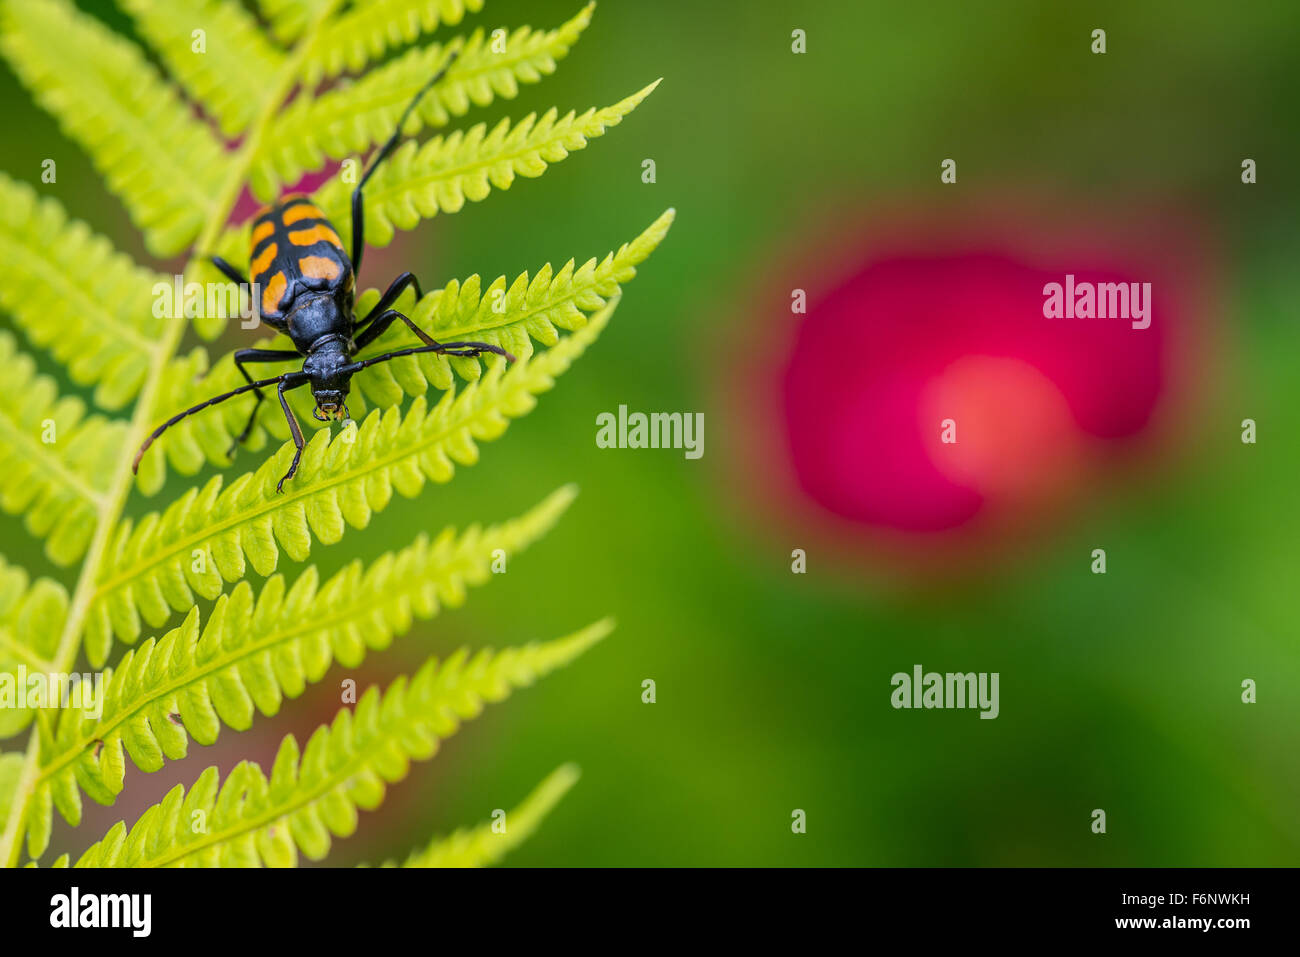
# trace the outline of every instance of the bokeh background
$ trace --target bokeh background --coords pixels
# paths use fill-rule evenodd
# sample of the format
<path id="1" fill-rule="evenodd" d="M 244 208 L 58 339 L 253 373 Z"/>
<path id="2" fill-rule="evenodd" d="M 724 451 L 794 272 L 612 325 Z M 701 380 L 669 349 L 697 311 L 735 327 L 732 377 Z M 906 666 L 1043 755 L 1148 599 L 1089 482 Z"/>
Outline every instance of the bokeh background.
<path id="1" fill-rule="evenodd" d="M 366 260 L 368 285 L 411 267 L 430 289 L 475 272 L 487 277 L 605 255 L 673 205 L 678 222 L 633 282 L 599 344 L 477 464 L 312 558 L 325 570 L 408 543 L 417 527 L 508 519 L 568 481 L 582 493 L 560 525 L 461 608 L 420 626 L 354 676 L 336 668 L 300 702 L 151 776 L 129 768 L 126 795 L 73 832 L 59 822 L 51 850 L 76 852 L 209 764 L 270 757 L 284 732 L 307 733 L 336 710 L 338 681 L 385 682 L 437 651 L 558 636 L 609 613 L 619 629 L 577 663 L 470 723 L 336 848 L 331 864 L 384 859 L 513 804 L 558 763 L 577 761 L 584 777 L 536 835 L 509 859 L 515 865 L 1293 865 L 1300 863 L 1296 477 L 1300 466 L 1297 185 L 1300 7 L 1293 3 L 653 3 L 601 0 L 592 25 L 553 77 L 464 120 L 610 104 L 662 75 L 663 85 L 622 125 L 544 175 L 427 223 Z M 1129 334 L 1083 327 L 1036 345 L 1006 333 L 998 279 L 1022 269 L 1081 272 L 1093 264 L 1157 283 L 1154 328 Z M 57 157 L 61 202 L 147 262 L 130 222 L 85 159 L 2 68 L 0 167 L 35 184 L 43 157 Z M 919 422 L 905 402 L 962 355 L 1015 357 L 1024 387 L 975 374 L 976 452 L 955 468 L 917 457 Z M 889 676 L 919 663 L 928 669 L 999 672 L 1002 715 L 891 709 Z M 705 455 L 597 448 L 595 417 L 622 404 L 633 410 L 705 412 Z M 578 11 L 580 0 L 494 0 L 467 24 L 556 26 Z M 2 520 L 3 552 L 34 571 L 57 574 L 16 519 Z M 910 375 L 901 416 L 882 424 L 881 382 Z M 945 476 L 938 484 L 889 480 L 907 458 Z M 1086 394 L 1114 415 L 1086 427 L 1076 419 Z M 82 3 L 127 32 L 130 24 L 107 3 Z M 1047 354 L 1075 383 L 1056 394 Z M 965 509 L 940 501 L 955 483 L 968 491 Z M 1034 415 L 1038 402 L 1064 401 L 1068 415 Z M 957 159 L 957 184 L 940 184 L 942 159 Z M 794 288 L 808 292 L 808 315 L 790 314 Z M 1090 832 L 1092 809 L 1107 810 L 1108 834 Z M 1106 29 L 1108 53 L 1090 53 L 1092 29 Z M 1258 443 L 1241 443 L 1242 419 L 1257 420 Z M 1258 704 L 1240 702 L 1244 678 L 1258 682 Z M 1107 574 L 1090 573 L 1095 547 L 1107 549 Z M 1245 157 L 1258 163 L 1258 183 L 1240 182 Z M 807 53 L 791 53 L 791 30 L 806 30 Z M 807 811 L 807 834 L 791 833 L 793 809 Z M 807 573 L 791 573 L 793 549 L 806 550 Z M 899 516 L 947 516 L 917 530 Z M 657 682 L 657 704 L 640 701 L 645 678 Z M 643 159 L 655 159 L 657 182 L 641 182 Z"/>

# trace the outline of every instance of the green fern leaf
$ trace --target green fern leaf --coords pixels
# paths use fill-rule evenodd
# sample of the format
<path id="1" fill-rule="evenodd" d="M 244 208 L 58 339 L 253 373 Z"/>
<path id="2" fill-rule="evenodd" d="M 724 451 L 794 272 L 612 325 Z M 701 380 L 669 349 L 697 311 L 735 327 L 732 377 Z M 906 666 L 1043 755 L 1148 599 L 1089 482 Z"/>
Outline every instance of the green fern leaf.
<path id="1" fill-rule="evenodd" d="M 423 850 L 414 854 L 401 866 L 409 868 L 468 868 L 488 866 L 498 862 L 509 852 L 527 840 L 578 779 L 581 775 L 576 765 L 566 764 L 555 770 L 528 795 L 521 804 L 505 815 L 505 831 L 495 831 L 492 823 L 485 823 L 471 829 L 458 830 L 449 837 L 436 840 Z"/>
<path id="2" fill-rule="evenodd" d="M 129 831 L 121 822 L 77 860 L 77 867 L 237 866 L 295 866 L 299 852 L 315 861 L 325 857 L 335 837 L 348 837 L 356 830 L 358 809 L 373 810 L 384 800 L 387 785 L 405 778 L 411 760 L 427 760 L 435 754 L 441 740 L 455 733 L 461 722 L 481 714 L 485 702 L 497 702 L 578 656 L 610 631 L 613 624 L 605 620 L 563 639 L 496 652 L 485 650 L 471 657 L 463 649 L 440 665 L 432 658 L 408 681 L 400 677 L 381 695 L 376 687 L 366 691 L 353 711 L 343 708 L 330 726 L 322 726 L 313 734 L 301 756 L 295 738 L 287 736 L 278 751 L 269 780 L 255 763 L 237 764 L 221 787 L 215 766 L 202 773 L 187 795 L 179 784 L 159 804 L 149 808 Z M 192 826 L 194 812 L 202 812 L 206 827 L 197 832 Z"/>
<path id="3" fill-rule="evenodd" d="M 560 118 L 553 107 L 539 118 L 533 113 L 514 125 L 504 118 L 489 133 L 486 124 L 432 139 L 422 145 L 407 140 L 375 173 L 366 188 L 366 237 L 369 244 L 383 247 L 392 241 L 396 228 L 408 230 L 440 211 L 458 212 L 467 200 L 479 202 L 494 188 L 508 189 L 517 175 L 534 178 L 543 174 L 550 163 L 558 162 L 620 122 L 660 83 L 657 81 L 610 107 L 589 110 L 579 116 L 571 112 Z M 351 229 L 350 186 L 335 177 L 318 190 L 314 199 L 344 235 Z"/>
<path id="4" fill-rule="evenodd" d="M 594 2 L 560 27 L 548 32 L 521 27 L 506 39 L 506 53 L 495 52 L 481 27 L 466 41 L 414 49 L 393 62 L 371 72 L 355 84 L 293 102 L 277 121 L 275 137 L 263 144 L 251 179 L 258 196 L 268 200 L 287 183 L 297 182 L 304 174 L 322 169 L 328 159 L 339 160 L 350 155 L 363 153 L 387 139 L 409 101 L 446 60 L 448 47 L 457 46 L 462 52 L 443 79 L 424 97 L 403 131 L 406 136 L 415 136 L 424 125 L 441 126 L 475 106 L 487 106 L 495 97 L 514 98 L 520 83 L 534 83 L 555 71 L 557 61 L 564 57 L 590 22 Z"/>
<path id="5" fill-rule="evenodd" d="M 0 682 L 13 681 L 15 693 L 23 688 L 18 679 L 20 665 L 29 674 L 54 672 L 53 658 L 67 617 L 68 595 L 62 584 L 42 577 L 32 584 L 26 571 L 0 558 Z M 30 722 L 32 715 L 21 698 L 8 703 L 0 690 L 0 739 L 20 733 Z M 0 814 L 7 803 L 0 799 Z"/>
<path id="6" fill-rule="evenodd" d="M 204 746 L 216 741 L 222 722 L 238 731 L 251 727 L 255 709 L 268 717 L 277 713 L 283 697 L 297 698 L 309 683 L 317 683 L 335 660 L 352 669 L 361 664 L 368 650 L 383 650 L 417 618 L 433 618 L 443 605 L 457 608 L 465 599 L 467 586 L 489 582 L 494 553 L 500 549 L 513 558 L 553 527 L 577 493 L 566 486 L 514 521 L 483 529 L 473 526 L 459 536 L 449 527 L 431 542 L 423 534 L 409 547 L 374 562 L 367 571 L 355 560 L 321 586 L 313 565 L 289 587 L 281 575 L 271 577 L 256 600 L 247 581 L 219 599 L 201 632 L 196 609 L 177 630 L 130 651 L 103 682 L 101 715 L 94 720 L 75 710 L 65 710 L 51 736 L 43 742 L 37 787 L 49 791 L 48 801 L 74 826 L 80 822 L 81 806 L 78 785 L 99 803 L 111 803 L 123 787 L 123 749 L 139 768 L 149 773 L 186 756 L 189 735 Z"/>
<path id="7" fill-rule="evenodd" d="M 586 325 L 589 313 L 602 308 L 636 275 L 636 268 L 659 246 L 675 219 L 675 210 L 667 210 L 636 238 L 598 262 L 594 257 L 578 268 L 571 259 L 555 274 L 547 263 L 531 278 L 524 272 L 507 285 L 505 276 L 499 277 L 484 290 L 477 275 L 427 294 L 418 304 L 405 299 L 397 305 L 438 341 L 478 340 L 498 345 L 522 359 L 533 355 L 533 340 L 549 348 L 559 341 L 559 330 L 576 331 Z M 454 385 L 452 370 L 469 382 L 478 378 L 481 368 L 479 359 L 424 354 L 397 359 L 374 368 L 373 376 L 357 379 L 362 392 L 380 407 L 398 402 L 403 394 L 424 395 L 429 385 L 445 390 Z M 387 336 L 363 352 L 364 356 L 420 344 L 407 327 L 394 327 Z M 381 294 L 372 288 L 359 299 L 359 309 L 369 309 Z"/>
<path id="8" fill-rule="evenodd" d="M 0 304 L 34 343 L 47 349 L 68 368 L 71 379 L 80 386 L 96 386 L 94 401 L 104 409 L 119 409 L 136 396 L 149 369 L 149 354 L 157 350 L 156 325 L 152 317 L 151 288 L 166 277 L 139 267 L 79 221 L 70 222 L 61 205 L 51 198 L 39 198 L 33 189 L 0 173 L 0 206 L 6 213 L 0 228 L 0 259 L 11 266 L 6 282 L 0 285 Z"/>
<path id="9" fill-rule="evenodd" d="M 304 67 L 305 80 L 311 87 L 323 78 L 335 76 L 346 71 L 360 71 L 373 59 L 381 58 L 387 51 L 415 41 L 423 33 L 433 32 L 441 23 L 455 26 L 466 14 L 482 10 L 483 0 L 370 0 L 355 5 L 323 28 L 312 46 Z"/>
<path id="10" fill-rule="evenodd" d="M 501 346 L 520 358 L 533 354 L 532 339 L 550 347 L 558 341 L 557 328 L 573 331 L 585 325 L 588 313 L 601 308 L 635 275 L 635 268 L 657 248 L 674 220 L 676 211 L 669 209 L 637 237 L 598 263 L 594 258 L 575 270 L 572 260 L 555 275 L 548 264 L 537 271 L 530 283 L 527 272 L 508 286 L 501 276 L 484 291 L 478 275 L 427 294 L 417 306 L 411 302 L 413 294 L 397 304 L 443 341 L 474 339 Z M 152 452 L 143 460 L 138 484 L 147 494 L 161 487 L 164 478 L 163 457 L 181 474 L 193 474 L 206 464 L 228 465 L 227 451 L 248 417 L 247 401 L 228 403 L 174 426 L 159 442 L 163 455 Z M 367 370 L 355 380 L 353 415 L 363 414 L 365 396 L 382 409 L 401 400 L 403 392 L 413 396 L 426 394 L 429 384 L 442 391 L 453 387 L 452 368 L 469 382 L 478 379 L 481 368 L 478 360 L 427 355 L 400 358 Z M 223 357 L 206 377 L 198 378 L 206 364 L 206 353 L 199 349 L 169 366 L 161 395 L 166 397 L 154 413 L 157 420 L 243 383 L 231 354 Z M 261 448 L 266 431 L 282 442 L 289 437 L 284 418 L 276 403 L 267 402 L 258 412 L 258 425 L 247 446 L 255 451 Z M 418 344 L 407 328 L 394 326 L 367 354 Z M 372 288 L 358 299 L 358 311 L 368 310 L 381 294 Z M 300 421 L 316 426 L 309 413 L 310 396 L 300 393 Z M 266 364 L 266 375 L 275 375 L 298 364 Z M 272 338 L 251 345 L 272 346 Z"/>
<path id="11" fill-rule="evenodd" d="M 275 571 L 281 546 L 295 562 L 307 558 L 313 537 L 328 545 L 341 539 L 348 525 L 364 529 L 373 513 L 386 507 L 394 489 L 408 498 L 417 494 L 428 480 L 447 482 L 458 464 L 469 465 L 478 460 L 477 442 L 499 438 L 512 419 L 528 413 L 536 403 L 535 395 L 547 390 L 600 332 L 618 303 L 615 298 L 581 330 L 550 349 L 503 371 L 500 363 L 458 394 L 450 391 L 431 409 L 418 397 L 404 418 L 396 408 L 370 414 L 360 427 L 349 425 L 332 441 L 324 428 L 309 442 L 296 477 L 281 495 L 275 488 L 294 451 L 288 442 L 256 472 L 243 475 L 223 492 L 220 476 L 178 498 L 163 514 L 151 513 L 135 525 L 122 523 L 106 560 L 88 615 L 85 648 L 94 665 L 106 660 L 113 635 L 132 643 L 141 634 L 140 616 L 157 628 L 173 611 L 186 612 L 194 605 L 193 591 L 215 600 L 224 581 L 240 581 L 248 562 L 262 576 Z"/>
<path id="12" fill-rule="evenodd" d="M 142 36 L 146 38 L 193 99 L 217 120 L 224 135 L 231 139 L 242 133 L 259 113 L 274 88 L 268 82 L 282 67 L 285 55 L 270 45 L 255 19 L 235 0 L 119 0 L 120 4 L 131 14 Z M 196 51 L 193 33 L 202 29 L 203 49 Z"/>
<path id="13" fill-rule="evenodd" d="M 58 397 L 56 381 L 38 373 L 31 358 L 18 350 L 14 336 L 0 331 L 0 367 L 6 370 L 5 387 L 0 390 L 0 457 L 7 465 L 0 477 L 0 507 L 9 514 L 22 515 L 29 532 L 45 540 L 45 552 L 55 564 L 70 565 L 85 552 L 94 529 L 97 510 L 101 507 L 113 465 L 118 461 L 127 429 L 126 423 L 86 414 L 85 403 L 74 397 Z"/>
<path id="14" fill-rule="evenodd" d="M 83 147 L 143 232 L 150 252 L 166 257 L 185 249 L 212 216 L 223 179 L 224 149 L 215 136 L 201 123 L 138 48 L 64 0 L 5 0 L 0 17 L 0 50 L 40 104 L 57 118 L 64 132 Z"/>
<path id="15" fill-rule="evenodd" d="M 288 43 L 300 37 L 308 25 L 318 16 L 320 11 L 329 0 L 258 0 L 257 4 L 263 15 L 270 25 L 272 35 L 282 43 Z"/>

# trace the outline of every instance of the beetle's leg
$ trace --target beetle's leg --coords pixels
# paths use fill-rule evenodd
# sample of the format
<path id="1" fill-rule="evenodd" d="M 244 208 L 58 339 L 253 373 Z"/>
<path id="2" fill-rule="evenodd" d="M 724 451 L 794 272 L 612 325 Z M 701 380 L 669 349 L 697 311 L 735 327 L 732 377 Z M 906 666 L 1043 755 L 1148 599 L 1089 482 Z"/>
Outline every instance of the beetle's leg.
<path id="1" fill-rule="evenodd" d="M 289 405 L 285 394 L 287 390 L 294 388 L 307 382 L 309 378 L 302 374 L 298 374 L 303 377 L 293 382 L 288 376 L 281 381 L 278 387 L 279 400 L 288 423 L 295 446 L 295 453 L 289 468 L 286 473 L 277 484 L 277 492 L 282 492 L 283 483 L 294 476 L 298 468 L 305 445 L 303 435 L 299 425 Z"/>
<path id="2" fill-rule="evenodd" d="M 362 349 L 380 336 L 396 319 L 401 319 L 416 335 L 426 346 L 438 346 L 437 342 L 415 324 L 409 317 L 395 310 L 390 309 L 377 316 L 369 326 L 355 341 L 358 350 Z"/>
<path id="3" fill-rule="evenodd" d="M 474 357 L 486 352 L 501 355 L 513 363 L 514 357 L 500 347 L 481 342 L 463 342 L 442 344 L 433 339 L 404 314 L 390 309 L 376 317 L 372 323 L 356 340 L 356 349 L 361 349 L 379 337 L 395 320 L 400 319 L 426 344 L 422 347 L 391 353 L 388 358 L 424 352 L 435 352 L 450 355 Z M 378 359 L 363 361 L 360 367 L 371 364 Z M 463 351 L 449 351 L 453 349 L 460 349 Z"/>
<path id="4" fill-rule="evenodd" d="M 228 278 L 237 284 L 242 285 L 250 285 L 249 280 L 242 275 L 239 271 L 228 262 L 221 257 L 217 256 L 211 256 L 210 260 L 214 266 Z"/>
<path id="5" fill-rule="evenodd" d="M 354 334 L 360 331 L 382 313 L 390 308 L 408 287 L 413 285 L 417 304 L 423 297 L 421 286 L 416 276 L 410 272 L 404 272 L 395 279 L 367 315 L 354 325 Z"/>
<path id="6" fill-rule="evenodd" d="M 343 368 L 346 373 L 355 374 L 368 367 L 400 357 L 424 353 L 435 353 L 447 355 L 474 357 L 486 352 L 500 355 L 513 363 L 516 358 L 500 347 L 480 342 L 467 341 L 412 347 L 354 362 Z"/>
<path id="7" fill-rule="evenodd" d="M 359 275 L 364 249 L 364 209 L 363 188 L 375 170 L 396 148 L 401 137 L 402 128 L 420 100 L 430 88 L 443 78 L 448 70 L 458 57 L 460 50 L 452 51 L 443 67 L 416 92 L 399 119 L 391 136 L 374 155 L 352 194 L 352 243 L 351 256 L 355 276 Z"/>
<path id="8" fill-rule="evenodd" d="M 244 349 L 235 352 L 234 361 L 240 372 L 250 384 L 254 381 L 244 366 L 244 362 L 268 362 L 281 361 L 300 357 L 297 352 L 290 350 Z M 260 388 L 253 388 L 256 399 L 245 426 L 228 450 L 227 457 L 233 457 L 239 446 L 246 441 L 252 430 L 258 409 L 265 396 Z"/>

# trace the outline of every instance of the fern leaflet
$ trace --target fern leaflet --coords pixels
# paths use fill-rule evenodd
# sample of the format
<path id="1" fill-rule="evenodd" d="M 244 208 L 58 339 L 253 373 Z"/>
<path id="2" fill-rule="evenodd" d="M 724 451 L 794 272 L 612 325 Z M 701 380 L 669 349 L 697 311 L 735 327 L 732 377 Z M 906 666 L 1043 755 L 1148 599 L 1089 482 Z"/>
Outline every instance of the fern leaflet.
<path id="1" fill-rule="evenodd" d="M 94 400 L 100 408 L 119 409 L 136 396 L 148 371 L 150 354 L 157 351 L 156 329 L 152 315 L 150 289 L 165 277 L 139 267 L 79 221 L 69 221 L 61 205 L 52 198 L 38 198 L 34 190 L 0 173 L 0 205 L 6 212 L 0 227 L 0 259 L 12 267 L 5 283 L 0 284 L 0 304 L 34 343 L 48 350 L 67 367 L 71 380 L 82 386 L 96 385 Z"/>
<path id="2" fill-rule="evenodd" d="M 47 110 L 59 120 L 62 130 L 84 148 L 145 235 L 149 251 L 163 257 L 178 253 L 194 240 L 213 214 L 215 198 L 222 192 L 224 147 L 135 46 L 64 0 L 3 0 L 1 49 L 21 80 Z M 68 63 L 79 63 L 80 70 L 68 70 Z"/>
<path id="3" fill-rule="evenodd" d="M 245 130 L 264 106 L 267 96 L 274 91 L 265 82 L 282 68 L 284 56 L 268 42 L 259 26 L 237 0 L 118 0 L 132 16 L 139 29 L 192 98 L 216 118 L 225 137 L 233 138 Z"/>
<path id="4" fill-rule="evenodd" d="M 561 160 L 617 124 L 657 87 L 659 80 L 610 107 L 560 117 L 553 107 L 539 118 L 532 113 L 513 126 L 504 118 L 488 132 L 486 124 L 477 124 L 469 130 L 436 137 L 421 145 L 408 140 L 377 170 L 366 189 L 366 234 L 368 242 L 381 247 L 391 242 L 396 228 L 411 230 L 424 218 L 432 217 L 440 211 L 457 212 L 467 200 L 479 202 L 494 188 L 508 189 L 517 175 L 532 178 L 542 175 L 550 164 Z M 351 227 L 350 187 L 336 177 L 316 191 L 315 201 L 345 235 Z"/>
<path id="5" fill-rule="evenodd" d="M 481 824 L 471 829 L 458 830 L 448 837 L 436 840 L 422 850 L 411 855 L 401 866 L 409 868 L 467 868 L 488 866 L 498 862 L 508 853 L 527 839 L 579 778 L 580 773 L 576 765 L 566 764 L 555 770 L 528 795 L 521 804 L 509 812 L 504 818 L 505 830 L 497 832 L 492 823 Z"/>
<path id="6" fill-rule="evenodd" d="M 500 346 L 521 359 L 533 355 L 533 341 L 549 347 L 560 341 L 558 330 L 575 331 L 586 326 L 589 313 L 602 308 L 636 275 L 636 268 L 657 248 L 675 219 L 675 210 L 668 209 L 636 238 L 598 262 L 594 257 L 578 268 L 571 259 L 555 274 L 547 263 L 531 279 L 525 271 L 507 285 L 506 277 L 499 277 L 483 291 L 478 275 L 429 293 L 407 313 L 433 337 L 442 341 L 473 339 Z M 400 400 L 403 391 L 412 396 L 424 394 L 430 384 L 441 390 L 453 386 L 452 370 L 468 381 L 479 378 L 480 360 L 424 354 L 401 358 L 374 368 L 377 374 L 359 381 L 362 392 L 380 407 Z M 364 356 L 420 343 L 405 326 L 393 329 L 383 341 L 362 352 Z M 378 299 L 379 290 L 368 290 L 359 301 L 364 308 Z"/>
<path id="7" fill-rule="evenodd" d="M 311 48 L 304 69 L 305 80 L 309 86 L 318 83 L 322 78 L 335 76 L 346 71 L 361 71 L 371 60 L 381 58 L 387 51 L 415 41 L 423 33 L 432 32 L 441 23 L 457 25 L 467 12 L 477 12 L 482 9 L 483 0 L 370 0 L 355 5 L 328 24 L 321 30 Z"/>
<path id="8" fill-rule="evenodd" d="M 568 22 L 549 32 L 520 27 L 505 42 L 506 53 L 496 53 L 481 27 L 466 40 L 412 50 L 348 86 L 294 101 L 277 121 L 277 135 L 260 150 L 251 180 L 258 195 L 268 199 L 287 183 L 297 182 L 304 174 L 322 169 L 328 159 L 339 160 L 352 154 L 361 154 L 385 140 L 411 98 L 447 58 L 449 46 L 461 50 L 444 79 L 426 95 L 403 131 L 413 137 L 423 125 L 441 126 L 475 106 L 487 106 L 495 96 L 514 98 L 520 83 L 534 83 L 556 70 L 556 61 L 564 57 L 589 23 L 594 4 L 590 4 Z"/>
<path id="9" fill-rule="evenodd" d="M 54 379 L 37 373 L 31 357 L 19 351 L 14 336 L 0 331 L 0 366 L 7 370 L 5 387 L 0 390 L 0 456 L 8 463 L 0 478 L 0 507 L 9 514 L 21 515 L 28 530 L 45 541 L 45 552 L 55 564 L 71 565 L 86 551 L 93 529 L 95 517 L 106 493 L 107 479 L 119 458 L 127 427 L 126 423 L 86 414 L 85 404 L 76 397 L 59 397 Z"/>
<path id="10" fill-rule="evenodd" d="M 272 35 L 283 44 L 298 39 L 306 28 L 320 13 L 329 0 L 257 0 L 257 4 L 271 28 Z"/>
<path id="11" fill-rule="evenodd" d="M 330 726 L 322 726 L 310 738 L 301 756 L 294 736 L 287 736 L 278 751 L 269 780 L 255 763 L 240 762 L 220 786 L 216 767 L 206 769 L 187 795 L 180 784 L 129 828 L 120 822 L 78 859 L 77 867 L 240 866 L 295 866 L 299 852 L 316 861 L 328 854 L 334 836 L 347 837 L 356 830 L 358 809 L 373 810 L 383 801 L 387 786 L 407 776 L 410 760 L 427 760 L 435 754 L 441 740 L 455 733 L 462 721 L 479 715 L 485 702 L 497 702 L 578 656 L 612 629 L 610 621 L 602 621 L 565 638 L 501 651 L 457 652 L 440 665 L 432 658 L 409 680 L 398 678 L 382 695 L 373 687 L 364 694 L 353 711 L 343 708 Z M 200 810 L 206 825 L 197 833 L 191 824 Z"/>
<path id="12" fill-rule="evenodd" d="M 17 678 L 20 666 L 30 673 L 49 673 L 55 670 L 52 661 L 68 609 L 68 594 L 61 584 L 43 577 L 32 584 L 26 571 L 0 558 L 0 739 L 20 733 L 31 721 L 31 711 L 18 696 L 21 686 Z"/>

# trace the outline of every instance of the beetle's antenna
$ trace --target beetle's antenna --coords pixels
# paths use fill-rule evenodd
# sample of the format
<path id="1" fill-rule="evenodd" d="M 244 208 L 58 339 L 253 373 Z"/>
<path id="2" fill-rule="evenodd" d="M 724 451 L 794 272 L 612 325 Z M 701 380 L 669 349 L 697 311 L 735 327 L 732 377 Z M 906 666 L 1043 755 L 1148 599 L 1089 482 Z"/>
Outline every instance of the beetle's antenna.
<path id="1" fill-rule="evenodd" d="M 288 378 L 302 375 L 302 373 L 289 372 L 275 377 L 253 382 L 212 398 L 190 408 L 172 417 L 157 428 L 144 442 L 136 454 L 132 466 L 133 474 L 137 473 L 138 467 L 145 452 L 162 433 L 186 417 L 241 394 L 266 386 L 278 383 Z M 304 376 L 301 382 L 306 382 L 308 378 Z"/>
<path id="2" fill-rule="evenodd" d="M 432 352 L 449 355 L 472 357 L 484 352 L 500 355 L 512 363 L 517 361 L 515 357 L 500 347 L 480 342 L 452 342 L 408 348 L 354 362 L 346 370 L 352 374 L 373 365 L 396 358 L 409 355 Z"/>
<path id="3" fill-rule="evenodd" d="M 396 123 L 394 131 L 390 137 L 371 159 L 354 192 L 359 193 L 375 170 L 395 149 L 401 137 L 402 129 L 424 95 L 438 82 L 442 79 L 460 55 L 460 48 L 452 50 L 446 62 L 415 94 Z"/>
<path id="4" fill-rule="evenodd" d="M 442 67 L 415 94 L 400 117 L 389 139 L 373 154 L 352 194 L 351 208 L 352 214 L 352 262 L 354 275 L 359 275 L 364 249 L 364 187 L 371 176 L 384 160 L 396 149 L 402 134 L 402 129 L 422 98 L 447 72 L 460 55 L 460 48 L 458 43 Z"/>

